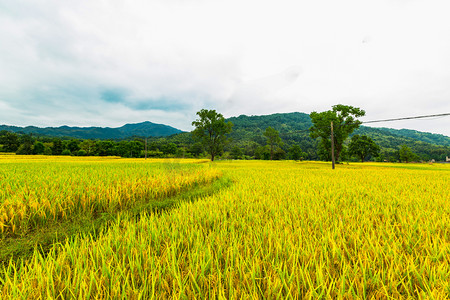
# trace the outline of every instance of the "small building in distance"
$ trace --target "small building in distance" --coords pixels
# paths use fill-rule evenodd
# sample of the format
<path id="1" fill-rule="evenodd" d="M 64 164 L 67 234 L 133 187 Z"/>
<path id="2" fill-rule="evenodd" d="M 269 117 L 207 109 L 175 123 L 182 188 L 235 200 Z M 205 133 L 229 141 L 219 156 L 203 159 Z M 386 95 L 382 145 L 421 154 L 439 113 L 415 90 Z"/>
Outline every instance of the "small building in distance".
<path id="1" fill-rule="evenodd" d="M 446 158 L 446 162 L 450 162 L 450 159 L 447 155 Z"/>

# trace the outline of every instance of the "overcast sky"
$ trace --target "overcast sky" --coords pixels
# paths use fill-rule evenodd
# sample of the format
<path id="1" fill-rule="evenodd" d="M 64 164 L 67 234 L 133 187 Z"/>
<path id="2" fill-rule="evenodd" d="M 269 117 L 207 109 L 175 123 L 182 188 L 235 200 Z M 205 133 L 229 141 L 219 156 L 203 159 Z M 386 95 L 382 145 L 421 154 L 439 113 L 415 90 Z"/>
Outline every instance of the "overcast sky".
<path id="1" fill-rule="evenodd" d="M 450 112 L 450 2 L 446 0 L 319 0 L 311 1 L 181 0 L 121 1 L 1 0 L 0 5 L 0 124 L 16 125 L 57 126 L 64 125 L 117 127 L 127 123 L 147 121 L 165 124 L 184 130 L 192 130 L 191 123 L 196 117 L 195 113 L 202 108 L 215 109 L 225 116 L 258 115 L 282 112 L 302 112 L 323 111 L 338 103 L 356 106 L 366 110 L 364 121 Z M 377 123 L 378 127 L 405 128 L 450 135 L 450 116 L 424 120 Z"/>

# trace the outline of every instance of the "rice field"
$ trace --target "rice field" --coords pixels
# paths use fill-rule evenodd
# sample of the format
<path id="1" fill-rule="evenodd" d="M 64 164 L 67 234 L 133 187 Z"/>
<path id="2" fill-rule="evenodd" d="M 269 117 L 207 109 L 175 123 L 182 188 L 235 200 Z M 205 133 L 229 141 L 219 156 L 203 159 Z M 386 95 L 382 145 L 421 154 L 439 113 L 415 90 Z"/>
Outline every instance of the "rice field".
<path id="1" fill-rule="evenodd" d="M 173 160 L 127 160 L 98 158 L 77 159 L 61 157 L 55 158 L 40 156 L 12 156 L 8 155 L 0 157 L 0 236 L 24 233 L 40 226 L 44 226 L 50 220 L 61 220 L 77 214 L 97 214 L 119 210 L 135 204 L 140 201 L 158 200 L 175 194 L 193 185 L 210 182 L 222 175 L 217 169 L 205 168 L 187 161 L 180 163 Z"/>
<path id="2" fill-rule="evenodd" d="M 53 246 L 47 254 L 37 250 L 27 258 L 12 259 L 0 270 L 0 298 L 29 299 L 66 298 L 163 299 L 242 299 L 450 299 L 450 166 L 437 164 L 379 164 L 371 163 L 340 165 L 333 171 L 328 163 L 281 161 L 228 161 L 198 164 L 195 160 L 170 163 L 160 160 L 96 159 L 49 161 L 43 158 L 35 161 L 13 158 L 2 158 L 1 163 L 1 203 L 14 203 L 33 208 L 21 197 L 3 191 L 9 189 L 21 192 L 25 188 L 37 194 L 35 201 L 50 202 L 46 207 L 77 207 L 71 210 L 92 213 L 91 205 L 99 205 L 105 209 L 117 205 L 132 205 L 133 199 L 155 197 L 155 190 L 178 188 L 172 184 L 190 177 L 194 183 L 202 179 L 212 181 L 220 176 L 229 178 L 233 183 L 193 202 L 180 202 L 178 206 L 163 213 L 144 213 L 138 220 L 123 212 L 113 224 L 97 235 L 79 234 Z M 46 218 L 67 218 L 49 208 L 40 223 L 45 224 Z M 0 212 L 11 220 L 10 206 L 2 205 Z M 90 197 L 90 206 L 78 204 L 83 197 Z M 32 181 L 28 170 L 41 170 Z M 136 182 L 148 187 L 147 191 L 138 190 Z M 77 188 L 79 182 L 88 188 Z"/>

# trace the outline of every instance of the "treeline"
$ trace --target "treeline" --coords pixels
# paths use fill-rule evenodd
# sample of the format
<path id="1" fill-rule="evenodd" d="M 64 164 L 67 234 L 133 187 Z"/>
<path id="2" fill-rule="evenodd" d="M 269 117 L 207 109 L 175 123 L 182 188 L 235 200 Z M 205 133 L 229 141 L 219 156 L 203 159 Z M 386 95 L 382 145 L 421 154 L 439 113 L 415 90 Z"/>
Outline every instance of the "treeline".
<path id="1" fill-rule="evenodd" d="M 32 136 L 34 135 L 4 131 L 0 131 L 0 152 L 15 153 L 21 155 L 36 155 L 40 154 L 47 155 L 62 155 L 85 156 L 110 156 L 133 157 L 141 157 L 143 152 L 145 143 L 142 139 L 138 139 L 118 141 L 108 140 L 70 139 Z"/>
<path id="2" fill-rule="evenodd" d="M 101 140 L 64 138 L 40 136 L 33 136 L 32 134 L 16 133 L 3 130 L 0 133 L 0 152 L 7 153 L 14 153 L 20 155 L 58 155 L 81 156 L 118 156 L 128 158 L 142 158 L 147 154 L 148 157 L 162 158 L 172 157 L 199 158 L 208 157 L 202 145 L 193 141 L 189 133 L 180 134 L 167 138 L 157 138 L 153 137 L 147 138 L 135 137 L 125 140 Z"/>
<path id="3" fill-rule="evenodd" d="M 43 137 L 5 131 L 0 131 L 0 152 L 13 153 L 21 155 L 39 155 L 104 156 L 118 156 L 126 158 L 140 158 L 145 157 L 145 138 L 135 137 L 125 140 L 99 140 Z M 259 130 L 260 136 L 251 138 L 249 140 L 237 138 L 232 140 L 224 146 L 223 150 L 220 154 L 219 159 L 250 159 L 275 160 L 291 159 L 296 160 L 330 160 L 329 154 L 320 147 L 317 142 L 304 135 L 298 136 L 294 134 L 280 134 L 280 141 L 272 147 L 268 142 L 268 138 L 264 136 L 264 131 Z M 450 151 L 450 147 L 440 146 L 430 147 L 430 144 L 418 141 L 413 142 L 414 147 L 394 141 L 388 142 L 375 138 L 376 143 L 381 146 L 378 156 L 368 155 L 365 160 L 374 161 L 387 161 L 391 162 L 406 161 L 428 161 L 432 159 L 443 161 Z M 182 133 L 173 136 L 161 138 L 152 137 L 147 139 L 147 157 L 160 158 L 176 157 L 183 158 L 207 158 L 208 154 L 202 144 L 193 140 L 190 133 Z M 359 157 L 348 152 L 348 145 L 344 146 L 341 157 L 341 161 L 358 161 Z"/>
<path id="4" fill-rule="evenodd" d="M 60 155 L 83 156 L 118 156 L 128 158 L 138 158 L 145 157 L 146 151 L 146 138 L 134 137 L 128 140 L 101 140 L 60 138 L 37 136 L 29 134 L 17 133 L 5 131 L 0 131 L 0 152 L 11 153 L 15 153 L 19 155 Z M 168 137 L 160 138 L 153 137 L 147 138 L 147 156 L 157 158 L 177 157 L 192 158 L 207 158 L 208 154 L 202 144 L 193 140 L 190 133 L 183 133 Z M 250 141 L 246 142 L 241 141 L 237 142 L 231 142 L 225 146 L 219 157 L 222 159 L 265 159 L 267 160 L 271 158 L 271 149 L 262 136 L 262 144 Z M 308 154 L 302 151 L 299 145 L 288 143 L 282 143 L 276 146 L 273 152 L 273 159 L 277 160 L 286 159 L 311 159 Z"/>
<path id="5" fill-rule="evenodd" d="M 441 135 L 432 134 L 408 130 L 397 130 L 385 128 L 373 128 L 361 126 L 361 127 L 354 131 L 357 134 L 370 136 L 381 148 L 380 155 L 378 160 L 383 161 L 385 160 L 395 162 L 400 160 L 400 150 L 406 146 L 410 149 L 413 154 L 413 160 L 418 161 L 429 161 L 433 159 L 437 161 L 445 161 L 446 157 L 450 155 L 450 147 L 448 142 L 448 138 Z M 401 136 L 400 133 L 404 133 L 407 132 L 414 132 L 414 138 L 410 137 L 412 135 L 405 136 Z M 440 141 L 426 142 L 427 140 L 431 141 L 430 137 L 431 135 L 435 138 L 440 138 Z"/>
<path id="6" fill-rule="evenodd" d="M 289 113 L 264 116 L 242 116 L 225 119 L 233 124 L 231 132 L 227 133 L 228 137 L 215 158 L 222 159 L 246 159 L 281 160 L 285 159 L 304 160 L 321 160 L 330 161 L 329 141 L 311 138 L 310 129 L 313 125 L 310 115 L 300 113 Z M 16 133 L 3 130 L 0 134 L 0 152 L 8 152 L 26 155 L 40 154 L 49 155 L 96 156 L 113 156 L 141 158 L 145 156 L 158 158 L 171 157 L 198 158 L 211 158 L 207 145 L 194 138 L 192 133 L 185 132 L 166 137 L 152 137 L 146 138 L 134 136 L 128 139 L 118 140 L 58 138 L 21 133 Z M 424 142 L 436 136 L 426 133 L 408 131 L 409 135 L 413 134 L 420 141 L 409 136 L 400 136 L 401 132 L 384 128 L 373 128 L 361 126 L 343 140 L 339 161 L 360 161 L 362 155 L 364 160 L 397 162 L 402 161 L 444 161 L 446 156 L 450 156 L 450 146 L 445 145 L 447 137 L 441 136 L 441 145 Z M 378 151 L 363 153 L 354 147 L 350 147 L 351 138 L 356 135 L 369 137 L 379 147 Z"/>

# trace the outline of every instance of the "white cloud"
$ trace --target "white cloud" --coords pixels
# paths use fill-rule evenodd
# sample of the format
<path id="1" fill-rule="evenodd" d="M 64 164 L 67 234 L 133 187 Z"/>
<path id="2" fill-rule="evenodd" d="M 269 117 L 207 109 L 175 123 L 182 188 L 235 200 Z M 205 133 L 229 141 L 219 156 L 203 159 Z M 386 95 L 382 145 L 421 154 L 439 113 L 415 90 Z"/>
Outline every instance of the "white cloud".
<path id="1" fill-rule="evenodd" d="M 255 114 L 295 111 L 309 112 L 325 110 L 338 103 L 350 104 L 367 110 L 367 119 L 380 119 L 403 116 L 450 112 L 450 56 L 450 20 L 447 16 L 448 5 L 446 0 L 375 1 L 348 0 L 292 1 L 123 1 L 84 1 L 64 2 L 54 1 L 7 2 L 0 4 L 0 115 L 2 124 L 54 126 L 63 124 L 113 126 L 145 120 L 162 123 L 188 130 L 197 110 L 204 108 L 216 108 L 226 115 Z M 435 120 L 385 124 L 390 127 L 408 126 L 412 129 L 442 133 L 450 136 L 450 117 Z M 118 90 L 117 100 L 105 101 L 104 93 Z"/>

